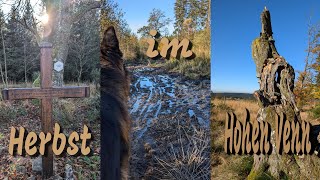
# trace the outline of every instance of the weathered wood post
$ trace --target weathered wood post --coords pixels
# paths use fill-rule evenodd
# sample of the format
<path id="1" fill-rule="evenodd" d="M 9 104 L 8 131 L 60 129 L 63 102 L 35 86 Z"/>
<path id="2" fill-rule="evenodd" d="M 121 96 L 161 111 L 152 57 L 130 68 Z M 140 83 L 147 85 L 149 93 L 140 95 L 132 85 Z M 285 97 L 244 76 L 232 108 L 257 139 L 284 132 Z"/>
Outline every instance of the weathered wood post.
<path id="1" fill-rule="evenodd" d="M 52 110 L 52 98 L 56 97 L 65 98 L 73 98 L 90 97 L 90 90 L 88 86 L 78 87 L 52 87 L 52 43 L 44 42 L 40 44 L 41 51 L 40 68 L 41 71 L 40 76 L 41 79 L 40 82 L 41 83 L 40 88 L 15 88 L 5 89 L 2 91 L 4 100 L 34 99 L 41 99 L 41 122 L 42 130 L 45 134 L 49 132 L 51 135 L 53 131 Z M 44 179 L 50 178 L 53 174 L 53 158 L 52 143 L 48 143 L 46 148 L 46 152 L 42 159 L 42 175 Z"/>
<path id="2" fill-rule="evenodd" d="M 52 56 L 51 58 L 52 50 L 52 44 L 43 42 L 45 43 L 40 44 L 41 51 L 40 70 L 40 85 L 41 89 L 48 89 L 52 87 Z M 52 135 L 53 130 L 52 113 L 52 98 L 50 97 L 46 97 L 41 99 L 41 122 L 42 130 L 46 135 L 49 131 Z M 52 176 L 53 174 L 53 158 L 52 143 L 49 143 L 47 149 L 48 147 L 47 152 L 42 158 L 43 172 L 43 176 L 44 178 L 48 178 Z"/>

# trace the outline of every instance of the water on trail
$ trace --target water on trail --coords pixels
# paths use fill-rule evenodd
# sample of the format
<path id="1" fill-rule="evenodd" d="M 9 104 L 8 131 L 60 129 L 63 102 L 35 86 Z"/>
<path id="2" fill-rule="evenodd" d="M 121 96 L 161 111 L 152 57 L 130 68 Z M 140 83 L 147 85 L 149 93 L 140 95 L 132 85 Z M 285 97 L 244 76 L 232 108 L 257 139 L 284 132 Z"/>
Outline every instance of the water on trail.
<path id="1" fill-rule="evenodd" d="M 140 68 L 131 67 L 129 69 L 131 73 L 131 85 L 129 105 L 129 110 L 132 120 L 131 148 L 132 154 L 130 165 L 135 167 L 135 170 L 130 172 L 140 171 L 140 174 L 130 175 L 136 178 L 142 178 L 144 172 L 147 168 L 144 150 L 146 144 L 154 146 L 157 137 L 151 135 L 155 126 L 159 126 L 161 121 L 178 118 L 182 122 L 185 120 L 193 118 L 195 123 L 192 125 L 205 129 L 209 127 L 210 104 L 209 106 L 210 98 L 209 83 L 203 83 L 199 79 L 198 81 L 184 80 L 178 75 L 163 74 L 162 70 L 145 67 L 138 67 Z M 164 130 L 167 127 L 163 127 Z"/>

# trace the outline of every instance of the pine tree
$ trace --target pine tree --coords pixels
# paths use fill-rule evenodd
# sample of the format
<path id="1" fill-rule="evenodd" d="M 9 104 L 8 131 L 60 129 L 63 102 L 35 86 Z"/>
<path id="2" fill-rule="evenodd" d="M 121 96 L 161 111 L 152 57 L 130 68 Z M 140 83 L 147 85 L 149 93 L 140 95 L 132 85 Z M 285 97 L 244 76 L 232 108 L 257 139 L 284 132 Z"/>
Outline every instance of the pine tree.
<path id="1" fill-rule="evenodd" d="M 23 29 L 22 28 L 18 21 L 20 17 L 19 13 L 15 7 L 16 6 L 12 6 L 10 13 L 10 15 L 7 26 L 7 33 L 3 36 L 5 36 L 6 47 L 7 51 L 7 62 L 5 65 L 5 71 L 7 74 L 8 79 L 12 81 L 17 81 L 24 80 L 20 78 L 22 77 L 23 79 L 24 75 L 23 60 L 23 43 L 22 38 L 23 40 L 22 33 Z"/>

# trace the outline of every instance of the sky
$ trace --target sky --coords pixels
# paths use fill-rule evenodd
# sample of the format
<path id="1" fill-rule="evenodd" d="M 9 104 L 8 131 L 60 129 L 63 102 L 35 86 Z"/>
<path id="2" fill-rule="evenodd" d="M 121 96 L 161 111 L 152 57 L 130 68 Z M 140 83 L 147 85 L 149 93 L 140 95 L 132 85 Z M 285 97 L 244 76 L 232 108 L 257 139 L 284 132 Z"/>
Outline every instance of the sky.
<path id="1" fill-rule="evenodd" d="M 172 20 L 170 24 L 168 24 L 168 29 L 171 34 L 173 30 L 174 14 L 174 4 L 175 0 L 167 0 L 163 1 L 157 0 L 138 0 L 134 1 L 130 0 L 114 0 L 114 2 L 118 3 L 119 6 L 125 14 L 124 13 L 124 18 L 127 22 L 132 31 L 137 34 L 137 30 L 145 25 L 147 25 L 147 21 L 149 17 L 150 14 L 154 8 L 162 10 L 165 13 L 166 17 L 171 19 Z"/>
<path id="2" fill-rule="evenodd" d="M 296 72 L 303 69 L 307 46 L 308 38 L 308 26 L 311 16 L 311 23 L 320 22 L 320 0 L 284 0 L 280 1 L 276 0 L 245 0 L 241 1 L 233 0 L 213 0 L 212 4 L 211 55 L 211 89 L 215 92 L 233 92 L 252 93 L 260 88 L 256 76 L 256 70 L 254 62 L 251 55 L 251 43 L 259 34 L 261 30 L 260 15 L 266 5 L 269 10 L 271 15 L 271 19 L 275 42 L 276 47 L 280 55 L 284 57 L 288 63 L 292 65 Z"/>

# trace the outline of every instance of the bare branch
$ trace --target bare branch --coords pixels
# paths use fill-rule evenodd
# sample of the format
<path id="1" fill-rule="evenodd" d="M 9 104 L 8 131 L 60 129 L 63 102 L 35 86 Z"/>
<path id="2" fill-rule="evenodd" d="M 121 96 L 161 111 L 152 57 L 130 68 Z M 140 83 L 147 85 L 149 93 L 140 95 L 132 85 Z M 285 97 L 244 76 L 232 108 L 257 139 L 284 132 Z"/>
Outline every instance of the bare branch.
<path id="1" fill-rule="evenodd" d="M 38 44 L 39 44 L 39 43 L 41 40 L 41 38 L 36 28 L 35 29 L 35 25 L 32 27 L 28 25 L 25 18 L 23 18 L 23 21 L 16 19 L 16 21 L 28 30 L 34 35 L 36 39 Z"/>
<path id="2" fill-rule="evenodd" d="M 76 22 L 85 14 L 90 11 L 94 9 L 97 9 L 101 7 L 101 2 L 99 1 L 89 2 L 88 0 L 87 5 L 88 3 L 87 7 L 84 8 L 84 10 L 82 10 L 79 12 L 73 15 L 72 19 L 71 17 L 71 22 Z"/>

